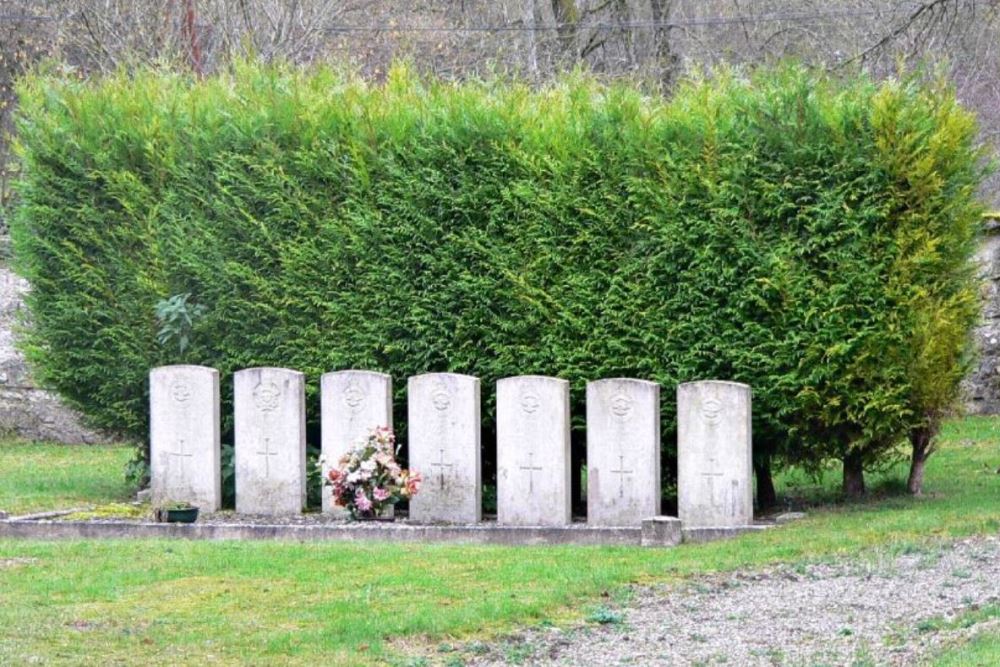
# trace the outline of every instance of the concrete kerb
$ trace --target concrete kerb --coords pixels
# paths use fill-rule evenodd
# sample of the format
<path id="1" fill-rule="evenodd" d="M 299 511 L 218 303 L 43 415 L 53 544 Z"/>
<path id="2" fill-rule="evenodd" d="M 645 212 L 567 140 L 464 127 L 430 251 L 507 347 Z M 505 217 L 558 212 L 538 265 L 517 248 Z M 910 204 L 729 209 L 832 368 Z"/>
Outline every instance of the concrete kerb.
<path id="1" fill-rule="evenodd" d="M 0 521 L 0 538 L 44 539 L 123 539 L 170 538 L 212 540 L 255 540 L 300 542 L 333 541 L 353 542 L 364 541 L 486 544 L 499 545 L 595 545 L 665 547 L 729 538 L 771 527 L 762 525 L 733 528 L 710 528 L 684 529 L 675 517 L 656 517 L 645 520 L 642 527 L 593 527 L 582 524 L 560 527 L 503 526 L 494 524 L 460 525 L 418 525 L 374 523 L 345 523 L 318 525 L 214 524 L 172 524 L 119 521 L 59 521 L 16 517 Z"/>
<path id="2" fill-rule="evenodd" d="M 59 539 L 98 538 L 102 539 L 175 538 L 217 540 L 264 540 L 304 542 L 327 541 L 442 542 L 509 545 L 640 545 L 642 531 L 638 528 L 594 528 L 583 525 L 556 528 L 546 527 L 520 527 L 485 525 L 465 526 L 349 523 L 329 525 L 198 524 L 137 523 L 120 521 L 79 522 L 9 520 L 0 522 L 0 538 Z"/>

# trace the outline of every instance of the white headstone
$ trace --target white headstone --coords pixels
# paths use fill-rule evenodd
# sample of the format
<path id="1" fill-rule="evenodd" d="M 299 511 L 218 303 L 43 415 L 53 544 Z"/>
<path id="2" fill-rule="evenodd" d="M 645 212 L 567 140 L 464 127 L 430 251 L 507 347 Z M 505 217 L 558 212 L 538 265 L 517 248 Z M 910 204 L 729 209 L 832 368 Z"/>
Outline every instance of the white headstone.
<path id="1" fill-rule="evenodd" d="M 241 513 L 269 515 L 301 513 L 306 501 L 306 459 L 304 375 L 296 371 L 280 368 L 251 368 L 234 373 L 236 510 Z"/>
<path id="2" fill-rule="evenodd" d="M 630 379 L 607 379 L 587 383 L 587 472 L 588 524 L 599 526 L 641 526 L 643 520 L 660 515 L 660 418 L 659 385 L 653 382 Z"/>
<path id="3" fill-rule="evenodd" d="M 410 501 L 410 518 L 418 522 L 473 523 L 481 521 L 480 382 L 476 377 L 447 373 L 430 373 L 409 378 L 408 386 L 408 466 L 422 475 L 424 481 L 419 492 Z"/>
<path id="4" fill-rule="evenodd" d="M 685 528 L 746 526 L 753 523 L 751 387 L 740 383 L 716 381 L 698 381 L 679 385 L 677 390 L 678 410 L 678 514 Z"/>
<path id="5" fill-rule="evenodd" d="M 190 365 L 173 365 L 154 368 L 150 373 L 150 436 L 151 498 L 155 506 L 170 502 L 188 502 L 206 512 L 218 511 L 221 504 L 219 375 L 216 369 Z"/>
<path id="6" fill-rule="evenodd" d="M 542 526 L 549 525 L 568 525 L 571 520 L 569 382 L 557 378 L 538 376 L 520 376 L 500 380 L 497 384 L 497 484 L 498 524 Z"/>
<path id="7" fill-rule="evenodd" d="M 358 370 L 347 370 L 323 374 L 321 381 L 321 447 L 324 460 L 324 479 L 329 469 L 336 466 L 340 458 L 353 446 L 367 437 L 375 427 L 393 427 L 392 408 L 392 377 L 382 373 Z M 323 511 L 347 517 L 347 511 L 334 505 L 329 487 L 323 487 Z"/>

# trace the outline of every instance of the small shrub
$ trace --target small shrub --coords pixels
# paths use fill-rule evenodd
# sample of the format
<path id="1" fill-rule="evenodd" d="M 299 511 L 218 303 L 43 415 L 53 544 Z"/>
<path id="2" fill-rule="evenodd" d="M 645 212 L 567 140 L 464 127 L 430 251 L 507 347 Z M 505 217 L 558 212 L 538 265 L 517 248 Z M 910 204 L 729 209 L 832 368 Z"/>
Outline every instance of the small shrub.
<path id="1" fill-rule="evenodd" d="M 588 622 L 604 625 L 617 625 L 622 623 L 624 619 L 623 615 L 619 612 L 605 606 L 598 606 L 587 618 Z"/>

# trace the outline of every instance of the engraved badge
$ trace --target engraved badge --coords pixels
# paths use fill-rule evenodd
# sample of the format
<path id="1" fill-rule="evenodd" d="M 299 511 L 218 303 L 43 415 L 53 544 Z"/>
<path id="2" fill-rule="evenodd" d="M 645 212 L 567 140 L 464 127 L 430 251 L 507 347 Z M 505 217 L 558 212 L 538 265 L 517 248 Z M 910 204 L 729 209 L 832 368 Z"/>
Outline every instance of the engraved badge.
<path id="1" fill-rule="evenodd" d="M 722 404 L 717 399 L 709 398 L 704 401 L 702 405 L 702 415 L 706 423 L 714 425 L 720 421 L 722 409 Z"/>
<path id="2" fill-rule="evenodd" d="M 191 389 L 188 383 L 184 380 L 176 380 L 171 387 L 171 395 L 176 402 L 183 403 L 187 402 L 191 396 Z"/>
<path id="3" fill-rule="evenodd" d="M 610 404 L 612 413 L 620 418 L 625 418 L 631 413 L 633 406 L 633 402 L 631 398 L 624 394 L 617 394 L 611 398 Z"/>
<path id="4" fill-rule="evenodd" d="M 254 390 L 253 395 L 255 405 L 261 410 L 265 412 L 272 412 L 278 408 L 280 397 L 280 389 L 272 382 L 264 382 L 257 385 Z"/>

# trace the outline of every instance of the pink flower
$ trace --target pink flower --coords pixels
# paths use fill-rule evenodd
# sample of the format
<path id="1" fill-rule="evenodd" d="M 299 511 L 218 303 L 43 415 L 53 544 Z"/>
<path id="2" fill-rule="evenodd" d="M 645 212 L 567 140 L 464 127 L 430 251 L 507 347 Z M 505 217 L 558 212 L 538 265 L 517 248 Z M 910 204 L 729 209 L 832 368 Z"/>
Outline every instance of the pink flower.
<path id="1" fill-rule="evenodd" d="M 419 490 L 422 479 L 421 474 L 412 471 L 407 478 L 405 484 L 405 495 L 408 497 L 415 495 Z"/>
<path id="2" fill-rule="evenodd" d="M 355 506 L 361 511 L 366 512 L 372 509 L 372 503 L 362 489 L 358 489 L 355 495 Z"/>
<path id="3" fill-rule="evenodd" d="M 387 500 L 391 496 L 390 492 L 385 489 L 381 487 L 376 487 L 373 492 L 373 497 L 376 502 L 381 502 Z"/>

